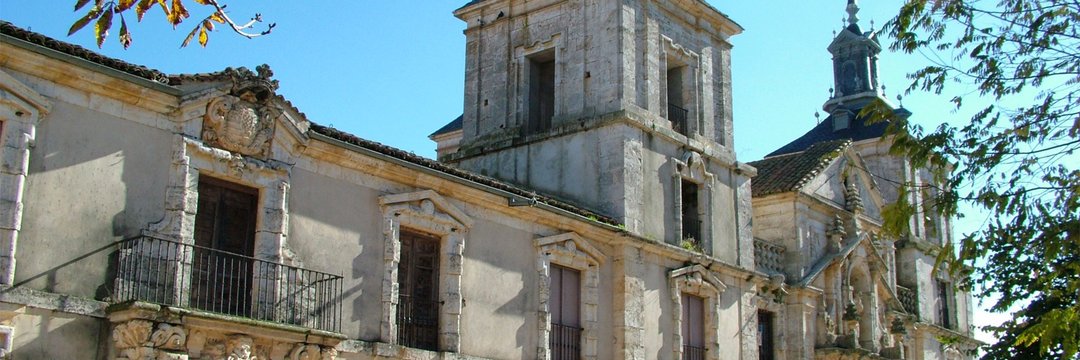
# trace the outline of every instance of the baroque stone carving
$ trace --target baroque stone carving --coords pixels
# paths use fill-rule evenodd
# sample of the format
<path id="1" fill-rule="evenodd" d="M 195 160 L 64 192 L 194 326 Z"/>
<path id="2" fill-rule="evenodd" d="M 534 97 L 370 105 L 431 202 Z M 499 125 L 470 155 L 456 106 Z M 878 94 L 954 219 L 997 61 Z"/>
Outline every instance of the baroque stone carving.
<path id="1" fill-rule="evenodd" d="M 307 344 L 297 344 L 292 351 L 289 356 L 289 360 L 321 360 L 322 356 L 319 346 L 315 345 Z"/>
<path id="2" fill-rule="evenodd" d="M 150 336 L 152 326 L 152 322 L 141 320 L 134 320 L 116 326 L 113 331 L 113 337 L 118 349 L 126 349 L 145 346 Z"/>
<path id="3" fill-rule="evenodd" d="M 207 107 L 203 125 L 202 138 L 207 144 L 244 155 L 258 157 L 264 159 L 269 157 L 270 143 L 274 133 L 274 121 L 283 112 L 272 103 L 273 92 L 277 87 L 277 81 L 269 79 L 273 74 L 265 64 L 257 68 L 258 74 L 244 68 L 226 70 L 234 81 L 230 94 L 210 101 Z"/>
<path id="4" fill-rule="evenodd" d="M 131 360 L 155 359 L 156 351 L 150 345 L 149 341 L 153 323 L 148 321 L 140 320 L 134 320 L 117 325 L 114 329 L 112 333 L 116 348 L 120 351 L 120 359 Z"/>
<path id="5" fill-rule="evenodd" d="M 197 358 L 201 357 L 204 350 L 206 346 L 207 340 L 206 334 L 201 331 L 195 331 L 189 336 L 186 344 L 188 353 L 193 357 Z"/>
<path id="6" fill-rule="evenodd" d="M 273 120 L 267 112 L 254 104 L 232 96 L 226 96 L 210 101 L 204 121 L 202 137 L 205 142 L 211 145 L 240 154 L 265 158 L 269 155 L 270 140 L 273 135 Z"/>
<path id="7" fill-rule="evenodd" d="M 179 326 L 175 326 L 163 323 L 158 325 L 158 330 L 153 333 L 150 338 L 151 341 L 156 348 L 167 350 L 182 350 L 187 342 L 187 335 L 183 328 Z"/>
<path id="8" fill-rule="evenodd" d="M 232 335 L 226 341 L 226 348 L 227 356 L 226 360 L 256 360 L 257 358 L 254 354 L 254 343 L 251 337 L 240 335 Z"/>

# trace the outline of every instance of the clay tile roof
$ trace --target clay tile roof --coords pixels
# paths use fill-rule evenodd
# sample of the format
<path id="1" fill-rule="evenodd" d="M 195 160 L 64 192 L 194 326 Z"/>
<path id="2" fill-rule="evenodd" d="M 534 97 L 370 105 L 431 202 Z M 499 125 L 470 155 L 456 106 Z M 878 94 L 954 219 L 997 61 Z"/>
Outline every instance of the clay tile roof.
<path id="1" fill-rule="evenodd" d="M 844 139 L 817 143 L 809 147 L 805 151 L 769 157 L 749 164 L 758 169 L 758 175 L 751 181 L 752 197 L 757 197 L 786 192 L 796 191 L 820 173 L 851 144 L 850 140 Z"/>
<path id="2" fill-rule="evenodd" d="M 47 36 L 21 28 L 9 22 L 0 20 L 0 33 L 7 36 L 88 61 L 132 75 L 154 81 L 167 84 L 170 80 L 165 73 L 145 66 L 133 64 L 114 58 L 108 57 L 77 45 L 57 40 Z"/>
<path id="3" fill-rule="evenodd" d="M 312 123 L 309 130 L 334 139 L 434 170 L 452 176 L 504 191 L 554 207 L 603 223 L 611 225 L 620 225 L 617 220 L 565 202 L 549 196 L 520 188 L 494 179 L 461 169 L 399 149 L 369 140 L 363 139 L 351 134 L 332 128 Z"/>

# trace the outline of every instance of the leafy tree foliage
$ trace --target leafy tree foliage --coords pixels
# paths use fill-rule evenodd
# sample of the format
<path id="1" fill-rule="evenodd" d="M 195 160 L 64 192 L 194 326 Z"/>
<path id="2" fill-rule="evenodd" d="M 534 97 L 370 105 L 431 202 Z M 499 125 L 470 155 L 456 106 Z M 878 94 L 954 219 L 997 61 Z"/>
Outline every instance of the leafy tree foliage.
<path id="1" fill-rule="evenodd" d="M 950 96 L 959 112 L 966 100 L 976 99 L 990 104 L 977 107 L 965 125 L 943 124 L 934 129 L 924 128 L 892 115 L 891 111 L 868 111 L 877 121 L 890 121 L 889 133 L 894 139 L 893 152 L 907 156 L 914 166 L 934 169 L 939 184 L 943 184 L 931 203 L 945 215 L 956 216 L 961 202 L 988 209 L 993 215 L 980 230 L 944 247 L 938 262 L 967 281 L 963 285 L 985 299 L 997 298 L 990 310 L 997 312 L 1015 311 L 1013 319 L 1000 326 L 988 327 L 1000 340 L 987 348 L 983 359 L 1049 358 L 1074 359 L 1080 342 L 1080 196 L 1080 64 L 1080 2 L 1061 0 L 908 0 L 884 29 L 894 40 L 891 47 L 895 50 L 933 54 L 934 63 L 909 75 L 913 82 L 908 91 L 923 91 Z M 901 213 L 913 213 L 917 205 L 900 203 Z M 905 221 L 886 222 L 888 226 L 907 226 Z"/>
<path id="2" fill-rule="evenodd" d="M 93 0 L 94 4 L 84 16 L 74 22 L 69 31 L 69 36 L 79 31 L 91 23 L 94 23 L 94 32 L 97 44 L 100 49 L 113 26 L 116 16 L 120 19 L 119 41 L 126 50 L 132 43 L 133 39 L 126 22 L 125 15 L 134 11 L 138 21 L 142 21 L 146 13 L 155 7 L 162 9 L 168 22 L 175 28 L 191 16 L 183 0 Z M 262 22 L 261 14 L 257 14 L 246 24 L 238 24 L 231 19 L 225 10 L 227 6 L 216 0 L 191 0 L 197 4 L 208 8 L 213 11 L 197 23 L 182 42 L 181 47 L 185 47 L 195 38 L 204 48 L 209 40 L 209 33 L 215 30 L 216 24 L 226 25 L 239 35 L 250 38 L 269 34 L 276 24 L 269 24 L 266 30 L 256 33 L 249 32 L 256 24 Z M 75 4 L 75 12 L 81 11 L 92 1 L 88 0 L 77 0 Z"/>

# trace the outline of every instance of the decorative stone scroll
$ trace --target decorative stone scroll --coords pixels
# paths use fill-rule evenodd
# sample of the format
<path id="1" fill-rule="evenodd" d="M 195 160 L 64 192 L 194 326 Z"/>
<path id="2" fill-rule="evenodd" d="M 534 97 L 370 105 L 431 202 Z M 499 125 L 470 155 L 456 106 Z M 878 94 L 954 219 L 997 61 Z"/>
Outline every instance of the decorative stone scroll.
<path id="1" fill-rule="evenodd" d="M 673 327 L 674 335 L 673 344 L 682 344 L 683 339 L 682 328 L 682 316 L 683 312 L 682 295 L 684 293 L 696 296 L 705 300 L 705 307 L 703 312 L 705 316 L 704 327 L 706 343 L 706 360 L 718 360 L 720 346 L 719 341 L 720 335 L 717 321 L 719 312 L 719 299 L 726 289 L 726 285 L 710 271 L 700 264 L 696 264 L 673 270 L 669 273 L 670 289 L 672 299 L 675 305 L 672 313 L 674 321 Z M 674 358 L 679 359 L 683 358 L 683 346 L 674 346 Z"/>
<path id="2" fill-rule="evenodd" d="M 555 264 L 580 271 L 583 277 L 581 293 L 582 335 L 583 341 L 581 359 L 596 359 L 598 355 L 598 338 L 597 334 L 600 278 L 599 268 L 606 259 L 602 253 L 577 234 L 571 232 L 537 239 L 533 242 L 538 251 L 537 268 L 539 275 L 539 335 L 537 359 L 551 359 L 551 352 L 549 340 L 551 331 L 550 290 L 550 266 Z"/>

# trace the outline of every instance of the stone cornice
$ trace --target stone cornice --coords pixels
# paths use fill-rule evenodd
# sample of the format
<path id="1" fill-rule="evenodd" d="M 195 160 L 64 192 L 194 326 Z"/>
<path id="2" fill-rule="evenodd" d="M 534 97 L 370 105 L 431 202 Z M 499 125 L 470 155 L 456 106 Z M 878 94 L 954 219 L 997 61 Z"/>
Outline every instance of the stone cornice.
<path id="1" fill-rule="evenodd" d="M 160 113 L 168 114 L 178 108 L 181 90 L 171 86 L 139 77 L 86 60 L 36 45 L 4 35 L 0 36 L 0 66 L 35 77 L 45 79 L 76 90 L 105 97 Z"/>
<path id="2" fill-rule="evenodd" d="M 736 171 L 743 175 L 751 177 L 757 175 L 757 169 L 745 163 L 737 161 L 731 152 L 727 150 L 723 146 L 699 136 L 688 137 L 671 130 L 669 121 L 636 106 L 631 106 L 631 108 L 583 118 L 570 122 L 564 122 L 548 131 L 524 137 L 518 136 L 520 128 L 514 127 L 474 140 L 468 147 L 464 146 L 456 153 L 447 155 L 441 161 L 453 163 L 496 151 L 530 144 L 619 124 L 628 125 L 649 133 L 659 138 L 676 144 L 688 150 L 697 152 L 714 163 Z"/>

